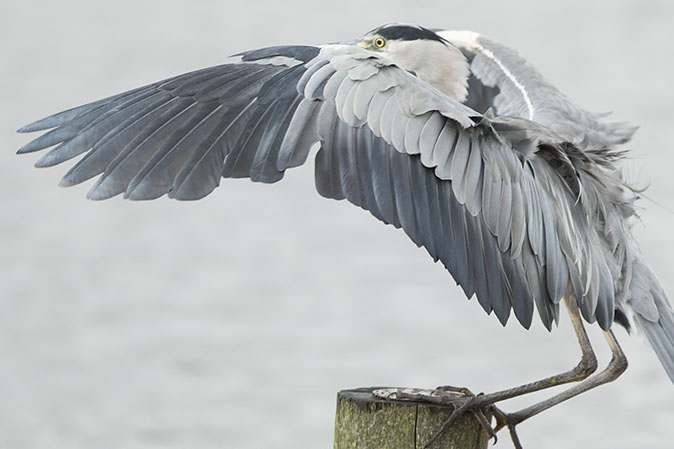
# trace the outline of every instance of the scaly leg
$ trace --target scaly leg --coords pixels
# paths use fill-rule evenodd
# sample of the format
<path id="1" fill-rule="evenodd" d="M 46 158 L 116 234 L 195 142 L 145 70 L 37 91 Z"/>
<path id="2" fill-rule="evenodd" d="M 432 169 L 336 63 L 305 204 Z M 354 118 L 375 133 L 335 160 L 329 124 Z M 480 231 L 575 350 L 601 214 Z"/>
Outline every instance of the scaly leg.
<path id="1" fill-rule="evenodd" d="M 563 392 L 548 399 L 516 412 L 508 414 L 504 414 L 508 426 L 514 426 L 558 404 L 601 385 L 614 381 L 627 369 L 628 363 L 626 358 L 621 348 L 612 331 L 604 331 L 604 335 L 612 351 L 612 358 L 605 370 L 595 376 L 568 389 Z"/>
<path id="2" fill-rule="evenodd" d="M 613 356 L 606 369 L 598 374 L 548 399 L 516 412 L 512 413 L 506 413 L 492 406 L 492 410 L 497 420 L 495 432 L 507 426 L 516 449 L 522 449 L 515 427 L 522 422 L 558 404 L 599 386 L 616 380 L 627 368 L 628 364 L 624 354 L 612 331 L 605 331 L 604 335 L 612 351 Z M 490 405 L 494 404 L 493 400 L 499 393 L 493 395 L 480 395 L 469 399 L 470 404 L 464 403 L 461 408 L 461 412 L 476 409 L 481 409 Z M 423 447 L 428 448 L 452 422 L 457 417 L 452 414 L 448 420 L 434 436 Z"/>
<path id="3" fill-rule="evenodd" d="M 539 391 L 556 386 L 587 379 L 597 368 L 597 360 L 584 327 L 575 298 L 565 298 L 564 302 L 567 309 L 582 352 L 581 360 L 572 370 L 534 382 L 517 387 L 489 394 L 483 394 L 465 398 L 457 402 L 456 395 L 448 396 L 447 400 L 455 405 L 455 411 L 424 447 L 429 447 L 449 426 L 458 415 L 465 410 L 475 410 L 483 408 L 504 400 Z M 507 425 L 511 432 L 515 445 L 519 448 L 514 428 L 515 424 L 510 425 L 514 417 L 495 408 L 495 415 L 497 419 L 497 431 Z M 404 392 L 394 390 L 388 392 L 388 397 L 394 396 L 398 399 L 406 399 Z M 453 391 L 462 390 L 455 387 L 441 387 L 435 392 L 444 390 Z M 411 395 L 407 399 L 420 400 L 418 395 Z M 434 398 L 431 402 L 441 402 Z"/>
<path id="4" fill-rule="evenodd" d="M 567 309 L 582 352 L 582 356 L 578 365 L 571 370 L 558 375 L 549 377 L 542 380 L 505 390 L 480 396 L 479 402 L 486 405 L 491 404 L 516 397 L 567 383 L 580 381 L 587 378 L 597 370 L 598 363 L 582 321 L 575 298 L 570 299 L 565 299 L 564 303 Z"/>
<path id="5" fill-rule="evenodd" d="M 597 360 L 582 322 L 575 298 L 571 298 L 564 301 L 569 313 L 582 353 L 581 361 L 572 370 L 534 382 L 513 388 L 489 394 L 479 396 L 481 404 L 487 405 L 556 386 L 584 380 L 597 370 Z M 376 395 L 389 399 L 406 400 L 419 400 L 419 395 L 407 395 L 399 389 L 388 389 L 375 392 Z M 464 389 L 457 387 L 448 386 L 438 387 L 435 391 L 440 393 L 444 390 L 456 392 Z"/>

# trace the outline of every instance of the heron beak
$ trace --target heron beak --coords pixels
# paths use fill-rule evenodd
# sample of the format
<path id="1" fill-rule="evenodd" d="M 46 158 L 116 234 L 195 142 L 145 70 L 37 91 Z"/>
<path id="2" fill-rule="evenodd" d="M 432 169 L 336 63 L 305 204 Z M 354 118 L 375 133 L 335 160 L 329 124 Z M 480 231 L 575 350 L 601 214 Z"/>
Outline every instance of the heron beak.
<path id="1" fill-rule="evenodd" d="M 355 44 L 359 47 L 366 49 L 370 48 L 370 43 L 371 42 L 362 40 L 358 42 Z"/>

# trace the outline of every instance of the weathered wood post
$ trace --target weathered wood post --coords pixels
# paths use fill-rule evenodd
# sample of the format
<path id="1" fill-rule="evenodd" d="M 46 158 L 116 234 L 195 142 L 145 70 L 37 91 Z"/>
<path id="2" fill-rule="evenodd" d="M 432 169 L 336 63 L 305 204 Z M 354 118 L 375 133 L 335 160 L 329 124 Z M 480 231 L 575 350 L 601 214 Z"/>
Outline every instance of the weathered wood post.
<path id="1" fill-rule="evenodd" d="M 424 445 L 441 426 L 450 415 L 453 410 L 451 406 L 447 407 L 420 402 L 390 401 L 372 395 L 373 388 L 359 388 L 359 389 L 340 391 L 337 396 L 337 407 L 335 423 L 334 449 L 422 449 Z M 468 413 L 463 415 L 433 444 L 432 449 L 487 449 L 489 440 L 489 436 L 472 414 Z"/>

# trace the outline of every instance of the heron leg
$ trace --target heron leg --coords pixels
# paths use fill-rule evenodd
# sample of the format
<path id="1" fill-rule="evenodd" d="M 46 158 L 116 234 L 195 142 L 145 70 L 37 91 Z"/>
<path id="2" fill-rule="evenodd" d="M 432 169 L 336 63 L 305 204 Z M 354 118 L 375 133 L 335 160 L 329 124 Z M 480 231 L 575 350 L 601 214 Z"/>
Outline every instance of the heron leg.
<path id="1" fill-rule="evenodd" d="M 558 404 L 599 386 L 616 380 L 627 368 L 628 364 L 626 357 L 621 348 L 612 331 L 604 331 L 604 335 L 612 352 L 612 358 L 606 369 L 595 376 L 580 383 L 546 400 L 542 401 L 524 409 L 511 413 L 501 413 L 508 427 L 512 429 L 518 424 Z"/>
<path id="2" fill-rule="evenodd" d="M 628 363 L 626 357 L 612 331 L 603 332 L 612 352 L 612 358 L 605 370 L 594 376 L 548 399 L 513 413 L 503 412 L 493 405 L 494 403 L 511 397 L 501 398 L 501 392 L 489 395 L 482 395 L 474 396 L 461 407 L 461 412 L 473 410 L 475 408 L 483 409 L 491 406 L 491 410 L 497 421 L 493 434 L 505 427 L 508 428 L 513 442 L 516 449 L 523 449 L 516 431 L 516 426 L 526 420 L 554 406 L 597 387 L 615 380 L 627 369 Z M 425 444 L 424 448 L 429 448 L 434 442 L 460 413 L 453 413 L 436 434 Z M 497 400 L 493 401 L 496 396 Z"/>
<path id="3" fill-rule="evenodd" d="M 551 376 L 541 380 L 513 388 L 483 395 L 482 394 L 480 402 L 484 404 L 491 404 L 523 395 L 543 390 L 549 388 L 565 384 L 584 380 L 596 371 L 598 366 L 597 359 L 582 321 L 575 298 L 565 298 L 564 303 L 569 313 L 576 336 L 582 352 L 581 360 L 573 369 L 557 375 Z"/>
<path id="4" fill-rule="evenodd" d="M 572 369 L 563 373 L 520 386 L 488 394 L 482 394 L 475 396 L 466 389 L 449 386 L 437 388 L 434 392 L 443 392 L 448 391 L 461 393 L 470 396 L 468 400 L 460 404 L 436 433 L 426 444 L 425 448 L 429 447 L 458 416 L 465 410 L 481 410 L 491 406 L 497 422 L 496 426 L 490 434 L 495 437 L 495 432 L 507 426 L 516 448 L 521 448 L 515 429 L 516 424 L 528 418 L 528 416 L 518 421 L 518 419 L 526 415 L 519 415 L 520 412 L 509 414 L 501 411 L 492 405 L 498 402 L 561 385 L 573 382 L 583 381 L 596 371 L 598 366 L 597 359 L 582 321 L 575 298 L 571 297 L 563 300 L 568 311 L 582 354 L 581 359 L 577 365 Z M 456 406 L 456 399 L 450 399 Z M 527 408 L 521 412 L 527 412 Z"/>
<path id="5" fill-rule="evenodd" d="M 492 404 L 526 394 L 569 383 L 581 381 L 587 378 L 597 370 L 598 363 L 580 315 L 575 298 L 565 298 L 564 303 L 569 313 L 576 336 L 582 352 L 581 361 L 572 369 L 560 374 L 520 386 L 488 394 L 480 395 L 480 403 L 484 405 Z M 448 391 L 471 395 L 470 391 L 462 387 L 446 386 L 435 388 L 434 392 L 444 392 Z M 410 397 L 401 391 L 395 399 L 403 399 L 418 400 L 419 396 Z"/>
<path id="6" fill-rule="evenodd" d="M 455 406 L 455 410 L 424 447 L 429 448 L 460 414 L 467 411 L 474 413 L 480 411 L 476 416 L 482 422 L 483 410 L 490 410 L 496 418 L 496 427 L 489 433 L 495 437 L 495 432 L 505 427 L 508 428 L 516 449 L 522 449 L 515 427 L 525 420 L 551 407 L 596 387 L 614 380 L 622 374 L 627 367 L 627 360 L 612 332 L 607 330 L 604 334 L 613 353 L 613 357 L 607 368 L 592 378 L 588 379 L 597 369 L 597 360 L 581 318 L 575 298 L 565 298 L 564 302 L 567 309 L 582 352 L 581 360 L 574 368 L 563 373 L 517 387 L 488 394 L 473 395 L 469 390 L 450 386 L 437 388 L 430 395 L 418 394 L 408 395 L 401 390 L 394 399 L 424 400 L 441 404 L 451 404 Z M 507 413 L 500 410 L 493 404 L 512 398 L 580 380 L 580 383 L 548 399 L 516 412 Z M 455 393 L 460 393 L 461 397 Z"/>

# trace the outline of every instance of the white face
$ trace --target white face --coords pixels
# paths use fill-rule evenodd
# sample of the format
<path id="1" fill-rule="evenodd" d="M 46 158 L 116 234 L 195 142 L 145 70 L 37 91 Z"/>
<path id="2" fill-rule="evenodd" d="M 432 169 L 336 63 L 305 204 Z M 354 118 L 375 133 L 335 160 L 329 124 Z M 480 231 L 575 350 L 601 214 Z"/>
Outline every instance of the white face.
<path id="1" fill-rule="evenodd" d="M 387 58 L 401 68 L 412 73 L 418 78 L 426 82 L 454 100 L 461 102 L 467 97 L 467 82 L 469 74 L 469 65 L 462 53 L 452 45 L 441 41 L 424 39 L 408 40 L 388 40 L 377 34 L 368 34 L 355 44 L 360 47 L 378 53 Z"/>

